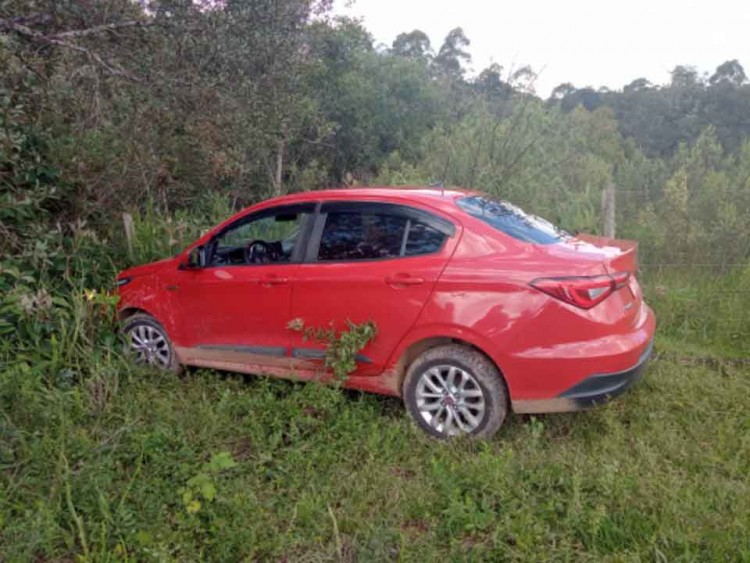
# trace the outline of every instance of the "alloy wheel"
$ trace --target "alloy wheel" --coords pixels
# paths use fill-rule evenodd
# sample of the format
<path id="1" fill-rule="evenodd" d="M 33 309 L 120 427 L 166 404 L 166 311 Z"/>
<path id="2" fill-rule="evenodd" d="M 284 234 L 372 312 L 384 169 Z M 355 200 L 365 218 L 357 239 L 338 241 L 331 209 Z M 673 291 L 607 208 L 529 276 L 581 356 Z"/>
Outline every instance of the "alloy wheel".
<path id="1" fill-rule="evenodd" d="M 481 425 L 485 415 L 485 401 L 484 394 L 477 380 L 467 371 L 455 365 L 436 365 L 423 372 L 416 385 L 416 405 L 420 415 L 427 424 L 438 433 L 447 437 L 462 434 L 471 434 Z"/>
<path id="2" fill-rule="evenodd" d="M 146 363 L 166 368 L 169 368 L 171 361 L 171 351 L 165 334 L 155 327 L 145 323 L 132 326 L 127 332 L 127 337 L 129 350 L 135 354 L 135 361 L 138 363 Z"/>

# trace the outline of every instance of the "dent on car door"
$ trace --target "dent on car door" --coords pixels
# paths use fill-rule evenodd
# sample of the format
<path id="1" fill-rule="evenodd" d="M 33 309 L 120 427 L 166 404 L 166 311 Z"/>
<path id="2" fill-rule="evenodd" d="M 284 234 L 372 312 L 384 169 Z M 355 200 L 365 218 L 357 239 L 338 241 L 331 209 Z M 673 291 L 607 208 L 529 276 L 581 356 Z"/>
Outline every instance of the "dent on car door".
<path id="1" fill-rule="evenodd" d="M 302 319 L 307 326 L 345 329 L 347 321 L 358 323 L 373 321 L 378 331 L 376 338 L 359 354 L 357 375 L 375 375 L 381 372 L 392 351 L 416 321 L 453 248 L 455 227 L 451 222 L 421 210 L 394 204 L 351 202 L 325 203 L 317 219 L 306 259 L 292 293 L 292 318 Z M 323 344 L 304 340 L 300 335 L 292 335 L 292 354 L 303 362 L 323 356 Z"/>
<path id="2" fill-rule="evenodd" d="M 282 366 L 289 361 L 289 332 L 286 328 L 290 312 L 290 296 L 304 251 L 310 219 L 314 210 L 314 203 L 268 209 L 240 219 L 226 228 L 206 245 L 207 267 L 181 270 L 178 289 L 183 327 L 183 348 L 179 351 L 187 363 L 242 371 L 242 364 Z"/>

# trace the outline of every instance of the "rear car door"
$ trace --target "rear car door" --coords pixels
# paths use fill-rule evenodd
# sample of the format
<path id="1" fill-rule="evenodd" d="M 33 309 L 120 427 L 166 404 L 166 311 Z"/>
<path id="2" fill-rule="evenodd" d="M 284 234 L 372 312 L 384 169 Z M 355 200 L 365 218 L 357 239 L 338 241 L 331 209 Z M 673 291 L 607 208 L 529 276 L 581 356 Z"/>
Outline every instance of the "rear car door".
<path id="1" fill-rule="evenodd" d="M 455 247 L 456 227 L 451 221 L 423 209 L 398 204 L 374 202 L 324 202 L 317 216 L 305 261 L 301 266 L 292 292 L 291 317 L 304 320 L 305 326 L 326 328 L 332 325 L 338 330 L 345 328 L 347 319 L 358 324 L 370 320 L 375 322 L 378 333 L 374 341 L 363 350 L 358 363 L 357 375 L 377 375 L 382 371 L 391 353 L 416 320 Z M 300 334 L 294 333 L 291 338 L 292 356 L 302 359 L 322 358 L 324 348 L 322 344 L 303 339 Z"/>
<path id="2" fill-rule="evenodd" d="M 205 246 L 207 264 L 204 268 L 180 270 L 173 288 L 180 314 L 181 340 L 187 350 L 180 350 L 184 362 L 201 365 L 223 361 L 239 364 L 282 365 L 288 360 L 289 332 L 285 327 L 289 320 L 291 289 L 305 253 L 305 245 L 312 223 L 315 203 L 274 207 L 259 211 L 237 220 L 219 233 Z"/>

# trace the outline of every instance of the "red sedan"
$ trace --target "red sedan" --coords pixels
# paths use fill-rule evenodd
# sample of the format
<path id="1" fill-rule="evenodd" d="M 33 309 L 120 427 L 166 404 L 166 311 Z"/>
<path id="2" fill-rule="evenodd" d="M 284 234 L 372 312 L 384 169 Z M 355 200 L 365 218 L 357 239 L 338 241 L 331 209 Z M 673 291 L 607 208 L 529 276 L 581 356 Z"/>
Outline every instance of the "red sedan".
<path id="1" fill-rule="evenodd" d="M 417 424 L 433 436 L 444 437 L 465 434 L 486 438 L 496 433 L 510 409 L 517 413 L 567 412 L 595 405 L 619 394 L 640 378 L 651 350 L 656 322 L 636 280 L 636 246 L 633 242 L 567 234 L 511 204 L 473 192 L 455 190 L 375 188 L 319 191 L 283 196 L 254 205 L 222 223 L 174 258 L 129 269 L 118 275 L 119 311 L 127 339 L 138 360 L 173 369 L 186 365 L 305 379 L 320 378 L 324 348 L 288 328 L 289 320 L 302 319 L 307 326 L 344 328 L 346 321 L 374 321 L 378 336 L 357 356 L 357 368 L 344 383 L 349 388 L 401 397 Z"/>

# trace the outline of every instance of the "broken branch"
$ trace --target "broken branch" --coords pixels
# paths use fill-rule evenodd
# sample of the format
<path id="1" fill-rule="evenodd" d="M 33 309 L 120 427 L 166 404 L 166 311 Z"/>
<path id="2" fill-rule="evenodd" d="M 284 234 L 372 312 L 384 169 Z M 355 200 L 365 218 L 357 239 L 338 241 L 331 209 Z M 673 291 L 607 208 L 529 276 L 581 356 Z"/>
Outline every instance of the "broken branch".
<path id="1" fill-rule="evenodd" d="M 31 40 L 48 44 L 64 47 L 85 54 L 88 58 L 111 74 L 125 77 L 140 83 L 140 79 L 132 75 L 121 68 L 106 61 L 98 54 L 87 48 L 68 40 L 70 38 L 76 38 L 98 33 L 113 31 L 124 28 L 149 25 L 148 23 L 139 21 L 127 21 L 95 26 L 90 28 L 65 31 L 47 35 L 33 29 L 28 26 L 51 21 L 51 16 L 44 14 L 36 14 L 32 16 L 8 18 L 0 21 L 0 30 L 5 32 L 12 31 Z"/>

